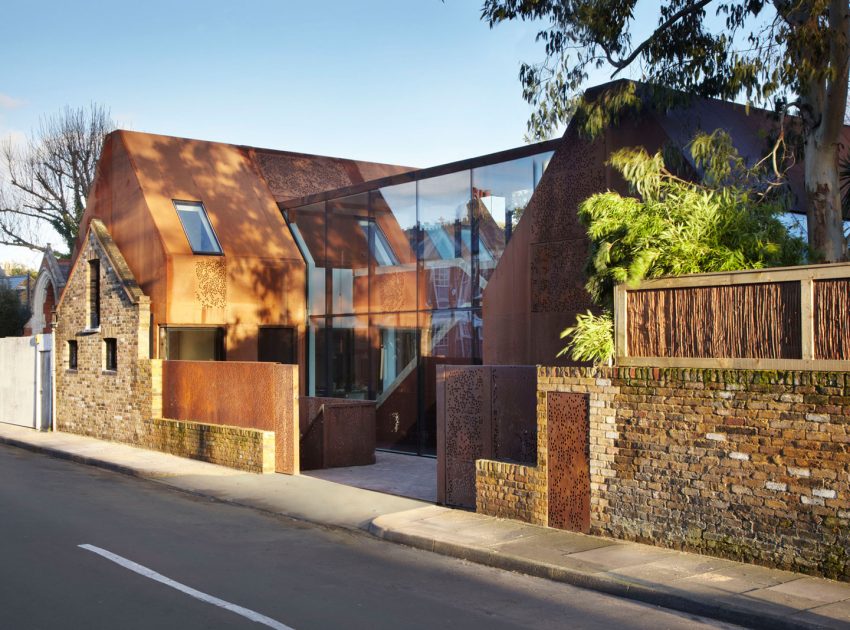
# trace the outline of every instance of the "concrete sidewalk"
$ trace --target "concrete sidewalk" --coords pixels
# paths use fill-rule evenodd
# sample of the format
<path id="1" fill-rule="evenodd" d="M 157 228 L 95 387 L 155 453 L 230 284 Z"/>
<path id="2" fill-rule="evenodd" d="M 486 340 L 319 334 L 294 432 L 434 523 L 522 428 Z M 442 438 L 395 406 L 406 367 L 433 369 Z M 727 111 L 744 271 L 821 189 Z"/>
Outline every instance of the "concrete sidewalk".
<path id="1" fill-rule="evenodd" d="M 337 484 L 307 476 L 257 475 L 120 444 L 63 433 L 44 433 L 0 423 L 0 442 L 152 480 L 187 492 L 327 526 L 366 531 L 381 538 L 478 563 L 550 579 L 742 625 L 763 628 L 850 628 L 850 584 L 643 545 L 549 529 L 436 506 L 423 502 Z"/>

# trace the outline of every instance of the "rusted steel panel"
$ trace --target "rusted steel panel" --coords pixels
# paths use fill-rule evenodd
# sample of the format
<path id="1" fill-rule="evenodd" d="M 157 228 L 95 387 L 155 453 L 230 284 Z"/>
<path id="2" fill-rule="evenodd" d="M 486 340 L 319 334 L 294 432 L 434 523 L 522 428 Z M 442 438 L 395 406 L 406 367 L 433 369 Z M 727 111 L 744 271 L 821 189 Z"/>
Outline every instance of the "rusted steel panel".
<path id="1" fill-rule="evenodd" d="M 476 503 L 475 488 L 475 460 L 480 459 L 493 459 L 531 464 L 536 463 L 536 368 L 531 366 L 456 366 L 437 365 L 438 501 L 447 505 L 474 508 Z"/>
<path id="2" fill-rule="evenodd" d="M 324 468 L 370 465 L 375 463 L 375 404 L 371 401 L 339 401 L 335 404 L 325 405 L 324 412 L 323 450 Z"/>
<path id="3" fill-rule="evenodd" d="M 475 459 L 490 456 L 491 446 L 485 438 L 490 433 L 489 384 L 489 368 L 483 367 L 466 368 L 444 366 L 445 399 L 444 420 L 438 423 L 439 429 L 444 431 L 445 455 L 445 503 L 452 506 L 475 507 Z"/>
<path id="4" fill-rule="evenodd" d="M 548 458 L 548 523 L 551 527 L 586 533 L 590 527 L 589 425 L 588 397 L 584 394 L 549 392 L 547 398 Z"/>
<path id="5" fill-rule="evenodd" d="M 524 366 L 493 366 L 491 370 L 491 419 L 492 458 L 501 461 L 511 461 L 535 466 L 537 461 L 536 392 L 536 368 Z"/>
<path id="6" fill-rule="evenodd" d="M 301 397 L 300 402 L 300 453 L 302 470 L 311 470 L 329 468 L 375 464 L 375 403 L 371 401 L 358 401 L 327 397 Z"/>
<path id="7" fill-rule="evenodd" d="M 163 414 L 165 418 L 264 430 L 275 430 L 275 400 L 277 395 L 276 384 L 280 372 L 287 371 L 292 367 L 272 363 L 203 361 L 163 361 Z"/>

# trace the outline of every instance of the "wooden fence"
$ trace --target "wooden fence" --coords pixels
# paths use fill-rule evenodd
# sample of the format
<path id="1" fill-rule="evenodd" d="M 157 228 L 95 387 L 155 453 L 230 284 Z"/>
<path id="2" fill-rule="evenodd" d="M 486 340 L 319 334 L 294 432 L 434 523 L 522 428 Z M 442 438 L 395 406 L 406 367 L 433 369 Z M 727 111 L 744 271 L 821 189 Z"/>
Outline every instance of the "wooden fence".
<path id="1" fill-rule="evenodd" d="M 620 285 L 615 288 L 615 338 L 617 363 L 624 366 L 691 367 L 721 367 L 751 369 L 797 369 L 850 370 L 850 263 L 701 274 L 647 281 L 635 288 Z"/>

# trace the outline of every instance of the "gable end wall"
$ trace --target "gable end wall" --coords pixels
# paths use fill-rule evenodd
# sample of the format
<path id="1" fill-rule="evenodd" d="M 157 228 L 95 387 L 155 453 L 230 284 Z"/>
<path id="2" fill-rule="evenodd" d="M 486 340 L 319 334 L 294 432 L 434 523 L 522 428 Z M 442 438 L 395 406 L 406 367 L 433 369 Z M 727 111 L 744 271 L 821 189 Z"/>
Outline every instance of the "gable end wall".
<path id="1" fill-rule="evenodd" d="M 131 300 L 103 247 L 95 235 L 89 232 L 67 284 L 59 309 L 55 340 L 57 351 L 56 380 L 56 422 L 59 430 L 105 439 L 138 444 L 144 432 L 143 422 L 151 418 L 151 363 L 149 356 L 150 301 L 146 296 L 141 296 L 137 304 Z M 96 331 L 87 333 L 88 260 L 100 259 L 101 327 Z M 107 337 L 117 339 L 117 370 L 109 373 L 103 370 L 104 341 Z M 78 346 L 78 366 L 76 370 L 68 370 L 68 343 L 75 339 Z"/>

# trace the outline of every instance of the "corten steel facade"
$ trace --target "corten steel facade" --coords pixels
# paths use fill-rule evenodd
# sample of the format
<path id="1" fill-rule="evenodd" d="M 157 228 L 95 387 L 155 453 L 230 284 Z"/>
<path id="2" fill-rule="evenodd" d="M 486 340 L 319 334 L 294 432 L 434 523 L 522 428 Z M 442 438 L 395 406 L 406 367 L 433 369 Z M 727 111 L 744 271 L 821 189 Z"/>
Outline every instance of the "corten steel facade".
<path id="1" fill-rule="evenodd" d="M 281 204 L 293 235 L 307 261 L 308 333 L 305 351 L 307 395 L 376 400 L 377 447 L 431 455 L 436 453 L 436 364 L 477 364 L 484 360 L 482 302 L 484 292 L 560 140 L 556 140 L 439 167 L 417 171 Z"/>
<path id="2" fill-rule="evenodd" d="M 404 167 L 285 152 L 119 130 L 107 136 L 80 230 L 82 235 L 93 218 L 102 220 L 151 304 L 150 356 L 159 359 L 217 359 L 255 361 L 261 356 L 260 340 L 270 345 L 288 337 L 294 341 L 271 358 L 284 358 L 286 363 L 302 363 L 299 350 L 305 329 L 305 263 L 278 209 L 277 201 L 410 170 Z M 194 204 L 202 210 L 221 252 L 196 253 L 176 204 Z"/>
<path id="3" fill-rule="evenodd" d="M 571 126 L 561 139 L 423 170 L 406 167 L 121 131 L 107 137 L 81 230 L 95 217 L 103 222 L 150 303 L 150 357 L 160 359 L 214 359 L 298 363 L 301 395 L 375 400 L 378 447 L 432 455 L 436 446 L 436 368 L 437 364 L 568 365 L 567 359 L 558 359 L 559 333 L 592 305 L 583 285 L 588 241 L 577 217 L 577 206 L 591 194 L 609 189 L 627 192 L 623 180 L 605 163 L 613 149 L 639 145 L 650 151 L 685 147 L 697 130 L 729 129 L 741 153 L 749 159 L 762 157 L 772 121 L 764 112 L 749 115 L 742 106 L 700 99 L 682 110 L 659 111 L 648 108 L 590 141 Z M 800 167 L 791 172 L 792 189 L 800 189 Z"/>

